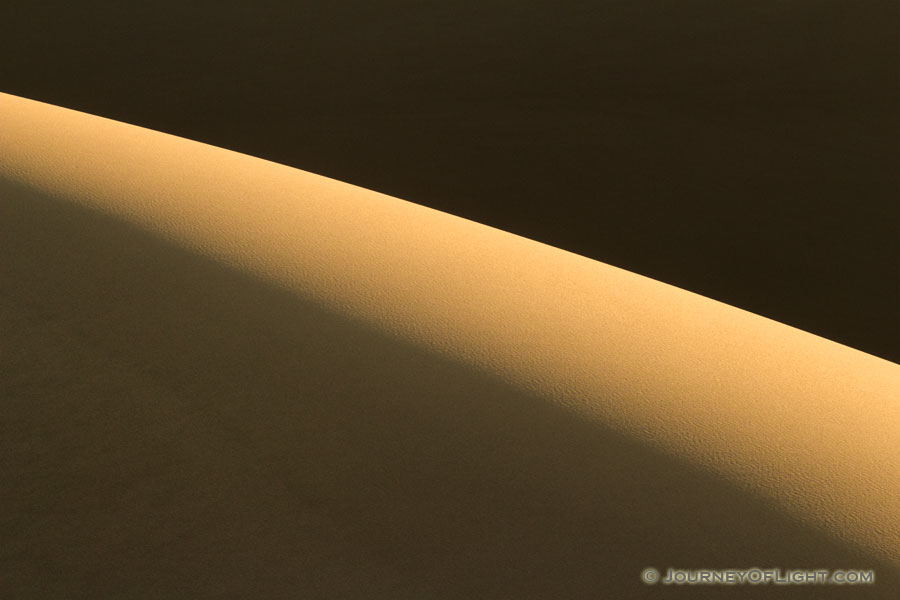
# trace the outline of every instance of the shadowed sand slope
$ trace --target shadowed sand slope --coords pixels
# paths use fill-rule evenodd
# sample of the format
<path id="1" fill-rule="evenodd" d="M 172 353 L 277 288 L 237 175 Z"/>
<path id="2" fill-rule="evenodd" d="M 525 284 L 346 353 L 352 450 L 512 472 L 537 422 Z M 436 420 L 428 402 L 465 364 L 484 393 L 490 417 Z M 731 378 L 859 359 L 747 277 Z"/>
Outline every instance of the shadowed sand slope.
<path id="1" fill-rule="evenodd" d="M 875 568 L 879 584 L 853 591 L 874 597 L 894 598 L 900 579 L 900 366 L 640 276 L 449 215 L 287 167 L 140 128 L 10 96 L 0 96 L 0 324 L 3 336 L 0 429 L 0 593 L 12 597 L 631 598 L 651 591 L 638 580 L 643 567 Z M 793 587 L 790 597 L 847 595 L 844 588 Z M 665 593 L 702 595 L 718 588 L 666 588 Z M 773 589 L 747 587 L 740 592 L 767 598 Z"/>

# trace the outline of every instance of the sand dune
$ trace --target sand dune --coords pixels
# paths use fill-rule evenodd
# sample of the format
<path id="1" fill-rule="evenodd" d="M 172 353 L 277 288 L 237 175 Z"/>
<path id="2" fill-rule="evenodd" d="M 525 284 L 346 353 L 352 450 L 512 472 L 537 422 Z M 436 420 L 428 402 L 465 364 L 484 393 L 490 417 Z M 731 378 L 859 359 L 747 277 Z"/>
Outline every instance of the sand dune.
<path id="1" fill-rule="evenodd" d="M 274 163 L 86 114 L 5 95 L 0 97 L 0 242 L 2 249 L 3 391 L 0 592 L 9 597 L 155 597 L 528 598 L 637 597 L 651 590 L 638 579 L 643 567 L 875 568 L 879 584 L 854 591 L 895 598 L 900 570 L 900 366 L 706 298 L 573 254 L 427 208 Z M 844 588 L 792 587 L 790 597 L 848 593 Z M 715 588 L 678 588 L 693 595 L 722 592 Z M 765 586 L 740 592 L 772 594 Z"/>

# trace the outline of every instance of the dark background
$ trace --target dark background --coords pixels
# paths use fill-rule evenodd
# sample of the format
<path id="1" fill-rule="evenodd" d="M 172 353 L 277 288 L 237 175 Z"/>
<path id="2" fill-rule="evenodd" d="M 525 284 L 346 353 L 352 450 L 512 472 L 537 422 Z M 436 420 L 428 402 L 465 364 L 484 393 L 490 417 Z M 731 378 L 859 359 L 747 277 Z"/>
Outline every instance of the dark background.
<path id="1" fill-rule="evenodd" d="M 61 105 L 249 153 L 408 199 L 601 260 L 741 307 L 900 363 L 900 25 L 900 4 L 893 0 L 636 0 L 522 2 L 509 0 L 328 2 L 159 0 L 152 2 L 19 2 L 0 5 L 0 91 Z"/>

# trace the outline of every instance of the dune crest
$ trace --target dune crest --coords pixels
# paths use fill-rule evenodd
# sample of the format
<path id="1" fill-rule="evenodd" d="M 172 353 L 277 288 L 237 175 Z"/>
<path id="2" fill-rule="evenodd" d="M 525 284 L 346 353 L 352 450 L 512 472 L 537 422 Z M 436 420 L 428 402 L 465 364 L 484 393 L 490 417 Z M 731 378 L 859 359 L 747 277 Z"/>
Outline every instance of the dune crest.
<path id="1" fill-rule="evenodd" d="M 349 340 L 355 327 L 451 365 L 440 369 L 464 369 L 626 441 L 721 480 L 841 545 L 898 571 L 900 562 L 900 366 L 727 305 L 595 261 L 431 209 L 281 165 L 153 131 L 12 96 L 0 94 L 0 197 L 25 224 L 29 197 L 132 226 L 167 244 L 254 278 L 339 323 Z M 104 314 L 86 308 L 85 322 L 100 328 Z M 616 496 L 617 510 L 628 515 L 628 498 Z M 358 376 L 380 381 L 377 369 Z M 165 347 L 162 341 L 147 344 L 151 350 Z M 429 374 L 429 358 L 417 366 Z M 822 549 L 823 561 L 838 555 Z M 423 400 L 420 411 L 437 410 Z M 584 491 L 586 515 L 592 496 Z M 514 415 L 514 403 L 499 413 Z M 595 460 L 617 461 L 615 453 Z M 641 563 L 636 549 L 629 564 Z M 329 371 L 323 382 L 341 376 Z"/>

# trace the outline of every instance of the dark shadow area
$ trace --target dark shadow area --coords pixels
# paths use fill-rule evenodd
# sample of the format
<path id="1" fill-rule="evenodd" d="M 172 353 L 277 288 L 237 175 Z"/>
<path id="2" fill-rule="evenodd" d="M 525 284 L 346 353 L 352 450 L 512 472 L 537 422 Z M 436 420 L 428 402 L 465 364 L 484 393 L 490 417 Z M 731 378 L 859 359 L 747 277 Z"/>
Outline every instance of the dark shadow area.
<path id="1" fill-rule="evenodd" d="M 474 371 L 350 323 L 281 290 L 170 245 L 120 222 L 7 185 L 0 189 L 0 333 L 2 337 L 0 407 L 0 595 L 12 598 L 455 598 L 634 598 L 649 594 L 705 596 L 722 588 L 650 588 L 638 581 L 643 567 L 876 568 L 878 585 L 853 590 L 865 597 L 894 597 L 898 572 L 838 545 L 719 480 Z M 848 597 L 845 587 L 739 588 L 741 597 Z"/>
<path id="2" fill-rule="evenodd" d="M 165 0 L 137 3 L 45 1 L 3 3 L 0 12 L 0 90 L 184 136 L 316 172 L 453 213 L 665 281 L 900 363 L 900 281 L 895 262 L 900 253 L 900 5 L 894 0 L 685 0 L 523 1 L 503 0 L 337 2 Z"/>

